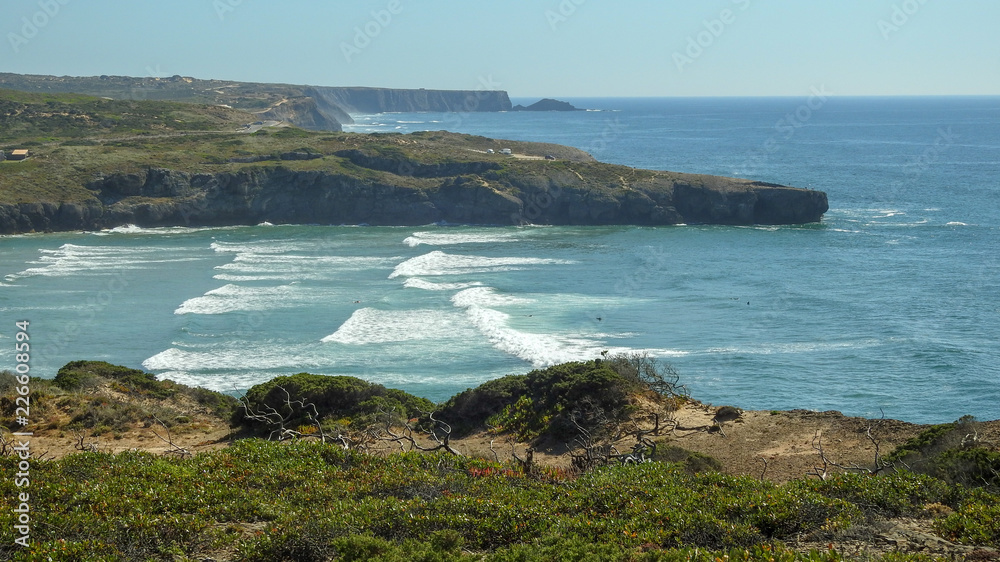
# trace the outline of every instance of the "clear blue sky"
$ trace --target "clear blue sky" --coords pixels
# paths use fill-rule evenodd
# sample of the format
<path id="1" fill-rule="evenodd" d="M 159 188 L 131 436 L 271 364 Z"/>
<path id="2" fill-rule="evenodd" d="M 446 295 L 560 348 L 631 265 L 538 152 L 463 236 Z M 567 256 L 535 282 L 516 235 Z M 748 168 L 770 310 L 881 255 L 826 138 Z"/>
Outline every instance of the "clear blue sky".
<path id="1" fill-rule="evenodd" d="M 130 0 L 4 0 L 0 10 L 0 71 L 35 74 L 165 76 L 177 74 L 193 77 L 338 86 L 354 85 L 411 88 L 475 89 L 485 80 L 515 96 L 658 96 L 803 95 L 819 85 L 835 95 L 1000 94 L 1000 0 L 580 0 L 502 1 L 450 0 Z"/>

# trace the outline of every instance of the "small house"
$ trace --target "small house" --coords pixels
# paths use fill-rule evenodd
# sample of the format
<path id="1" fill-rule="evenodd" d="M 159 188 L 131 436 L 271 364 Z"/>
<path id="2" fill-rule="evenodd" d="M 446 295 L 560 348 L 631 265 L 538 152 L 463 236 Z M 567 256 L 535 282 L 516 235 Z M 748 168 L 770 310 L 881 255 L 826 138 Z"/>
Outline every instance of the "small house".
<path id="1" fill-rule="evenodd" d="M 25 160 L 28 156 L 28 149 L 17 149 L 12 151 L 10 156 L 10 160 Z"/>

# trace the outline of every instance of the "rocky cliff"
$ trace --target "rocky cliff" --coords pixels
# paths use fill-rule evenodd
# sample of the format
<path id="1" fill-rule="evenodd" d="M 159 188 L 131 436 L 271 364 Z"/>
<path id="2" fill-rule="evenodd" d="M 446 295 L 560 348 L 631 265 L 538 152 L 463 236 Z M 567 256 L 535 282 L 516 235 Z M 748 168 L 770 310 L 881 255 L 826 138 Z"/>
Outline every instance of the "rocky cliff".
<path id="1" fill-rule="evenodd" d="M 350 113 L 415 112 L 423 111 L 442 112 L 483 112 L 506 111 L 512 108 L 507 92 L 499 90 L 441 90 L 356 87 L 331 87 L 241 82 L 220 80 L 205 80 L 179 76 L 165 77 L 143 77 L 105 76 L 81 77 L 31 75 L 0 73 L 0 87 L 29 92 L 76 93 L 130 100 L 164 100 L 224 105 L 257 113 L 264 118 L 280 118 L 294 125 L 307 129 L 341 131 L 341 124 L 353 123 Z"/>
<path id="2" fill-rule="evenodd" d="M 305 129 L 325 131 L 342 131 L 341 123 L 348 122 L 340 120 L 328 110 L 322 109 L 313 97 L 300 97 L 282 101 L 264 112 L 257 114 L 260 119 L 284 121 Z"/>
<path id="3" fill-rule="evenodd" d="M 512 105 L 506 92 L 481 90 L 472 91 L 452 90 L 398 89 L 351 87 L 316 87 L 307 89 L 307 94 L 332 106 L 338 107 L 348 113 L 361 114 L 388 112 L 493 112 L 510 110 Z"/>
<path id="4" fill-rule="evenodd" d="M 578 163 L 579 170 L 562 167 L 543 167 L 513 172 L 486 163 L 463 162 L 422 168 L 418 165 L 400 168 L 375 178 L 318 170 L 292 170 L 280 165 L 213 174 L 194 173 L 158 168 L 135 174 L 114 173 L 98 177 L 85 186 L 94 196 L 86 202 L 38 202 L 0 205 L 0 233 L 108 228 L 130 223 L 142 226 L 255 224 L 260 222 L 283 223 L 417 225 L 438 222 L 507 225 L 529 223 L 563 225 L 600 225 L 615 224 L 666 225 L 684 223 L 743 224 L 781 224 L 815 222 L 829 208 L 825 193 L 734 179 L 650 172 L 640 179 L 600 185 L 601 180 L 586 175 L 593 167 L 604 173 L 605 164 Z M 345 154 L 341 157 L 376 168 L 387 166 L 360 154 Z M 408 180 L 422 176 L 427 187 L 414 187 Z"/>

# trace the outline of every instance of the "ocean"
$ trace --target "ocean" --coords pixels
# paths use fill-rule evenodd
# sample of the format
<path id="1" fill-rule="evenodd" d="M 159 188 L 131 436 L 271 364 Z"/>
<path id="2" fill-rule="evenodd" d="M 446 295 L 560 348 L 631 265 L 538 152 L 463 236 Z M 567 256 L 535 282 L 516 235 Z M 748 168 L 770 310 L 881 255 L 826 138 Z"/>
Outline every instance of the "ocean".
<path id="1" fill-rule="evenodd" d="M 831 207 L 821 223 L 797 226 L 548 227 L 476 226 L 371 227 L 290 225 L 216 228 L 122 228 L 101 232 L 0 236 L 0 368 L 14 368 L 14 321 L 30 320 L 33 374 L 49 378 L 69 360 L 94 359 L 145 369 L 165 378 L 222 391 L 239 391 L 279 375 L 301 372 L 352 375 L 439 401 L 490 379 L 566 361 L 598 358 L 601 352 L 646 352 L 674 366 L 695 399 L 750 409 L 808 409 L 929 423 L 952 421 L 963 415 L 1000 419 L 1000 97 L 838 98 L 816 92 L 803 98 L 601 99 L 567 98 L 583 112 L 409 113 L 357 116 L 349 131 L 405 132 L 442 129 L 499 138 L 551 142 L 582 148 L 604 161 L 644 168 L 744 177 L 828 192 Z"/>

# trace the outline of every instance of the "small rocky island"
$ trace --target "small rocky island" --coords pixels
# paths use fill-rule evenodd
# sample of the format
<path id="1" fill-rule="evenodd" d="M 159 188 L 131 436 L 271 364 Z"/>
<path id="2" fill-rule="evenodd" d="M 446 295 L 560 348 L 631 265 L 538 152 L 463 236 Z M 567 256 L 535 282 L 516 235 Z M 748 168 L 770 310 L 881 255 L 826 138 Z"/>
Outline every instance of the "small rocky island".
<path id="1" fill-rule="evenodd" d="M 229 107 L 166 102 L 119 100 L 74 95 L 38 94 L 0 90 L 0 148 L 31 147 L 31 160 L 0 162 L 0 234 L 111 228 L 126 224 L 145 226 L 216 226 L 264 223 L 406 225 L 437 223 L 498 225 L 543 224 L 557 225 L 798 224 L 819 221 L 828 208 L 826 193 L 743 179 L 640 169 L 598 162 L 584 151 L 559 145 L 502 140 L 444 132 L 369 134 L 309 131 L 284 124 L 247 126 L 255 116 Z"/>
<path id="2" fill-rule="evenodd" d="M 583 111 L 583 109 L 578 108 L 567 102 L 546 98 L 528 106 L 524 106 L 519 104 L 512 107 L 511 111 Z"/>

